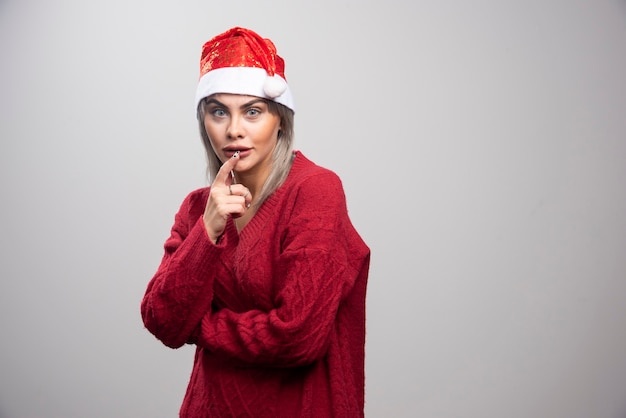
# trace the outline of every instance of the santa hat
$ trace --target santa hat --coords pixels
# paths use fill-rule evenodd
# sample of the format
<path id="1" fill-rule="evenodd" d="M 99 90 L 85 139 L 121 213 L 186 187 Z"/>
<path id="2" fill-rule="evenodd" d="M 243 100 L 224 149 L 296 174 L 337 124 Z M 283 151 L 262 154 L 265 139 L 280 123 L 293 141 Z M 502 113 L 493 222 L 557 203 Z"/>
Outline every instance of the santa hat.
<path id="1" fill-rule="evenodd" d="M 263 38 L 251 30 L 239 27 L 234 27 L 208 41 L 203 45 L 200 63 L 200 79 L 197 87 L 195 103 L 197 108 L 202 99 L 217 93 L 226 93 L 248 95 L 269 99 L 282 104 L 295 111 L 294 102 L 284 74 L 284 61 L 277 53 L 275 45 L 268 39 Z"/>

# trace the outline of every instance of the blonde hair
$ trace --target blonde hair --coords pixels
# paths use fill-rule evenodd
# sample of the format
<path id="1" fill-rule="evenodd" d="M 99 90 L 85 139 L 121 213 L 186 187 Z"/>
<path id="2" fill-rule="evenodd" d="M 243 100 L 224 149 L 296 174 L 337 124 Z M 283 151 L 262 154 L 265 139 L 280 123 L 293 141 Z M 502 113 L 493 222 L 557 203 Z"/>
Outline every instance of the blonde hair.
<path id="1" fill-rule="evenodd" d="M 270 112 L 280 117 L 280 125 L 277 142 L 276 146 L 273 153 L 272 162 L 270 173 L 263 186 L 261 191 L 255 201 L 254 206 L 258 208 L 271 194 L 283 184 L 290 170 L 293 158 L 294 118 L 294 112 L 289 108 L 279 103 L 267 99 L 263 99 L 267 104 Z M 198 109 L 197 116 L 201 138 L 206 152 L 207 160 L 207 176 L 210 183 L 215 178 L 222 164 L 212 146 L 204 125 L 204 119 L 206 99 L 201 100 Z"/>

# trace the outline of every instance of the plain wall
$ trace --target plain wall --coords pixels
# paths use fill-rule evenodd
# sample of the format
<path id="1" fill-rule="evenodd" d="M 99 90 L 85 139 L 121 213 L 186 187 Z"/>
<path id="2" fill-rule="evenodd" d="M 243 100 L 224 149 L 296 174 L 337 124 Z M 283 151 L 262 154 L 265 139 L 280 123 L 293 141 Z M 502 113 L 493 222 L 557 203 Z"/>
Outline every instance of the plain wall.
<path id="1" fill-rule="evenodd" d="M 247 26 L 274 40 L 287 65 L 286 74 L 296 99 L 296 147 L 316 162 L 336 171 L 343 179 L 353 222 L 373 251 L 368 301 L 366 416 L 370 417 L 497 418 L 622 418 L 626 416 L 626 5 L 623 0 L 410 1 L 160 1 L 0 0 L 0 232 L 0 418 L 176 417 L 192 366 L 193 347 L 169 350 L 143 328 L 138 307 L 147 283 L 157 267 L 178 205 L 189 191 L 207 184 L 202 146 L 197 131 L 193 104 L 201 43 L 234 25 Z"/>

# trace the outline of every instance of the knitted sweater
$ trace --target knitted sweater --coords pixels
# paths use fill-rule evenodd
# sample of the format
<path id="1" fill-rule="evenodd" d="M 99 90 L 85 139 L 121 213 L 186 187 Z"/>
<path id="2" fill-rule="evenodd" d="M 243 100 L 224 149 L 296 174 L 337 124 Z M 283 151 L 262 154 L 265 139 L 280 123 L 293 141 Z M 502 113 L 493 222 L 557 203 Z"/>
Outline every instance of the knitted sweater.
<path id="1" fill-rule="evenodd" d="M 165 253 L 156 273 L 149 283 L 141 305 L 141 312 L 145 327 L 167 346 L 177 348 L 187 343 L 196 345 L 193 369 L 180 412 L 180 417 L 312 417 L 362 417 L 364 413 L 364 375 L 365 303 L 370 251 L 349 220 L 342 183 L 336 174 L 313 163 L 297 151 L 291 170 L 283 185 L 270 196 L 239 234 L 231 218 L 218 245 L 209 240 L 202 218 L 209 192 L 208 188 L 196 190 L 187 196 L 175 218 L 170 237 L 165 242 Z"/>

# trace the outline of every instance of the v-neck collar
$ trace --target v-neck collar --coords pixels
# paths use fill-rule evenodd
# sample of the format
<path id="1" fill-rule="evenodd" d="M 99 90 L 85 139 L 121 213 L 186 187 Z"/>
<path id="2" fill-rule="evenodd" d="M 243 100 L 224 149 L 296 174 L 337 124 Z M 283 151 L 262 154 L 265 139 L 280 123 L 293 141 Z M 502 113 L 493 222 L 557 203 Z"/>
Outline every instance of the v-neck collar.
<path id="1" fill-rule="evenodd" d="M 238 245 L 240 241 L 245 240 L 249 235 L 253 237 L 260 237 L 259 233 L 272 216 L 274 216 L 277 205 L 281 198 L 288 189 L 288 184 L 292 178 L 292 174 L 295 168 L 304 163 L 305 158 L 300 151 L 294 151 L 294 157 L 291 165 L 289 174 L 281 186 L 272 193 L 261 205 L 241 231 L 238 231 L 234 219 L 229 216 L 226 227 L 226 232 L 229 237 L 229 241 L 234 240 Z"/>

